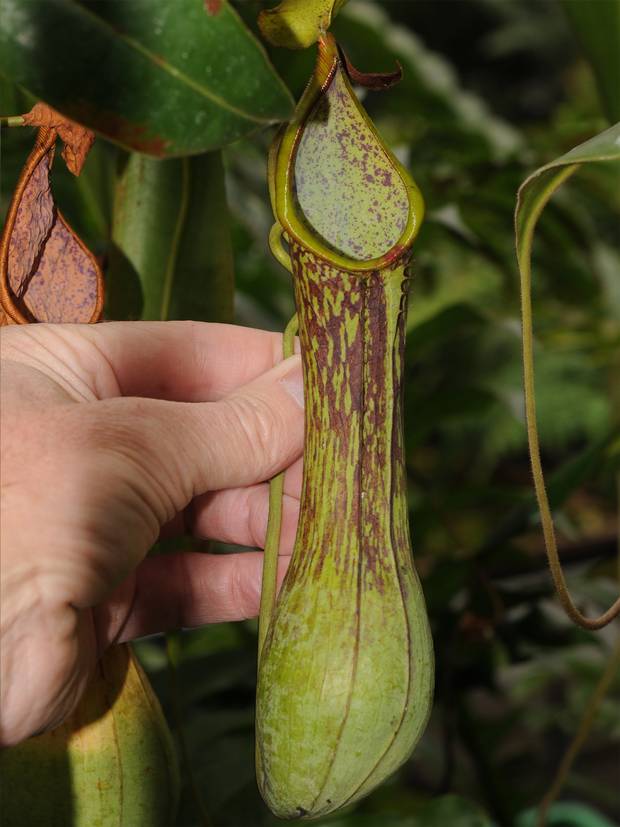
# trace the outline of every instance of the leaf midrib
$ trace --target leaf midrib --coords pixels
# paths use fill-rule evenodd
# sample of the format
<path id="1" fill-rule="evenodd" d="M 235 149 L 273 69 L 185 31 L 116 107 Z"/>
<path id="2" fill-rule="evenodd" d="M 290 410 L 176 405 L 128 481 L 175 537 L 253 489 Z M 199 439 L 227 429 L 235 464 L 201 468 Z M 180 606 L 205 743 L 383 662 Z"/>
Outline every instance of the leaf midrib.
<path id="1" fill-rule="evenodd" d="M 146 57 L 153 65 L 178 80 L 184 83 L 202 96 L 210 100 L 221 108 L 249 121 L 260 124 L 269 124 L 275 122 L 274 118 L 261 117 L 248 112 L 230 103 L 203 84 L 196 81 L 174 66 L 166 60 L 156 57 L 154 53 L 142 45 L 138 40 L 115 29 L 112 25 L 76 0 L 68 0 L 79 12 L 93 19 L 97 25 L 112 32 L 114 37 L 120 40 L 132 49 Z"/>

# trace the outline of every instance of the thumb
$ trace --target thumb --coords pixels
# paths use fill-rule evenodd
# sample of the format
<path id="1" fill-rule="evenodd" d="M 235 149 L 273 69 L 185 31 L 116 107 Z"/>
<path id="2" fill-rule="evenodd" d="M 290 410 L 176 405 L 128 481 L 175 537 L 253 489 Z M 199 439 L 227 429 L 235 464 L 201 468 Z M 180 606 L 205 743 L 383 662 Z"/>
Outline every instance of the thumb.
<path id="1" fill-rule="evenodd" d="M 203 459 L 196 471 L 195 494 L 210 490 L 245 486 L 269 479 L 300 456 L 303 448 L 304 419 L 303 414 L 303 385 L 300 355 L 293 355 L 258 378 L 219 401 L 192 406 L 196 430 L 204 447 Z"/>
<path id="2" fill-rule="evenodd" d="M 196 496 L 213 490 L 251 485 L 269 479 L 301 455 L 303 444 L 303 387 L 300 355 L 294 355 L 220 400 L 214 402 L 186 403 L 134 397 L 116 398 L 95 403 L 96 433 L 105 437 L 104 445 L 120 455 L 123 462 L 129 458 L 133 476 L 132 483 L 145 489 L 143 499 L 152 506 L 153 513 L 158 514 L 160 524 L 170 519 Z"/>
<path id="3" fill-rule="evenodd" d="M 80 543 L 80 564 L 90 568 L 82 578 L 79 593 L 75 593 L 76 577 L 61 583 L 68 602 L 81 609 L 99 603 L 142 559 L 162 527 L 198 495 L 216 489 L 246 486 L 268 479 L 291 464 L 301 454 L 303 443 L 303 395 L 300 357 L 296 354 L 219 401 L 184 403 L 137 397 L 124 397 L 64 406 L 58 418 L 65 421 L 62 433 L 54 428 L 54 444 L 62 443 L 64 474 L 43 475 L 36 483 L 43 486 L 44 498 L 52 514 L 66 514 L 69 506 L 73 520 L 86 516 L 87 540 Z M 80 450 L 74 462 L 66 450 Z M 84 547 L 90 548 L 89 556 L 82 554 Z M 104 557 L 96 557 L 103 549 Z"/>

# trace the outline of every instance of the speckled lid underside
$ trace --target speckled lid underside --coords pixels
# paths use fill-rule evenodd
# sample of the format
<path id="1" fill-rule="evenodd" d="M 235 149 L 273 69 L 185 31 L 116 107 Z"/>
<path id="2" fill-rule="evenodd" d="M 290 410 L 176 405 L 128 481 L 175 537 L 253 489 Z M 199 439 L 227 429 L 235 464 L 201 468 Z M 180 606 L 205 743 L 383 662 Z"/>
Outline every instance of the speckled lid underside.
<path id="1" fill-rule="evenodd" d="M 341 63 L 338 61 L 334 74 L 304 122 L 294 162 L 294 183 L 296 199 L 305 223 L 331 247 L 340 253 L 358 261 L 365 261 L 383 256 L 398 242 L 406 227 L 409 214 L 409 202 L 407 188 L 394 164 L 356 104 Z"/>

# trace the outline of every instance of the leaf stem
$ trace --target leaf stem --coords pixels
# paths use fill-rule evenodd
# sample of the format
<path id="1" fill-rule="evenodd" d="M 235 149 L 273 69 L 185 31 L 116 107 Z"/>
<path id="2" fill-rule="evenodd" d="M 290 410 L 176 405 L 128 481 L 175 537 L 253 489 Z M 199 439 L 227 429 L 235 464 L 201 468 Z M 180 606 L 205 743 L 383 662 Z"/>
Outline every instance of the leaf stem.
<path id="1" fill-rule="evenodd" d="M 184 156 L 181 160 L 181 194 L 177 218 L 174 229 L 164 275 L 162 290 L 160 313 L 160 319 L 165 321 L 169 319 L 172 291 L 180 242 L 187 216 L 189 201 L 189 158 Z"/>
<path id="2" fill-rule="evenodd" d="M 18 116 L 0 116 L 0 126 L 5 127 L 20 127 L 25 125 L 23 116 L 16 115 Z"/>
<path id="3" fill-rule="evenodd" d="M 566 780 L 568 774 L 577 756 L 588 736 L 597 713 L 608 690 L 620 667 L 620 637 L 619 637 L 600 679 L 591 696 L 585 709 L 576 732 L 561 761 L 551 785 L 541 802 L 538 815 L 537 827 L 545 827 L 549 808 L 558 796 Z"/>
<path id="4" fill-rule="evenodd" d="M 282 514 L 282 503 L 285 471 L 278 473 L 270 482 L 269 491 L 269 511 L 263 561 L 263 571 L 259 618 L 258 645 L 258 655 L 259 661 L 275 605 L 277 589 L 277 574 Z M 298 318 L 296 313 L 289 322 L 284 332 L 283 339 L 283 358 L 287 358 L 294 353 L 295 338 L 298 328 Z"/>

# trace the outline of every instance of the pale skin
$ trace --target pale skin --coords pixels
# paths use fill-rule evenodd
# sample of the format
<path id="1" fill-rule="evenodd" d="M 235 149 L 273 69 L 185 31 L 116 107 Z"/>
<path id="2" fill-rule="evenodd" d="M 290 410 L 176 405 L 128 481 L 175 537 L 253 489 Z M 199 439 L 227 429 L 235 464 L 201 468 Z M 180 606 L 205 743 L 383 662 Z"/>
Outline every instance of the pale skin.
<path id="1" fill-rule="evenodd" d="M 10 745 L 60 724 L 78 702 L 98 657 L 109 645 L 160 631 L 257 616 L 263 555 L 254 551 L 225 555 L 186 552 L 146 557 L 158 537 L 184 533 L 262 549 L 267 522 L 268 478 L 286 468 L 279 577 L 283 577 L 293 545 L 299 505 L 303 435 L 303 395 L 299 355 L 282 362 L 282 336 L 238 327 L 187 322 L 135 322 L 92 325 L 29 325 L 1 330 L 1 506 L 0 745 Z"/>

